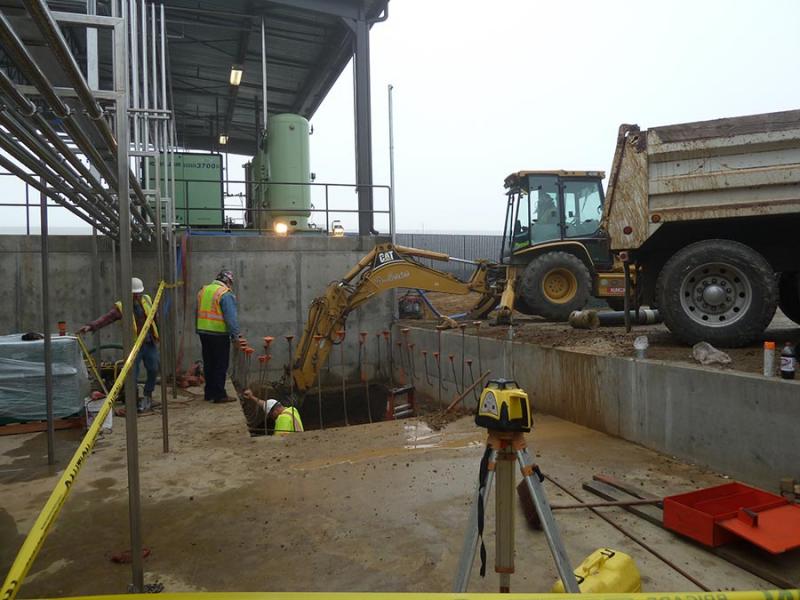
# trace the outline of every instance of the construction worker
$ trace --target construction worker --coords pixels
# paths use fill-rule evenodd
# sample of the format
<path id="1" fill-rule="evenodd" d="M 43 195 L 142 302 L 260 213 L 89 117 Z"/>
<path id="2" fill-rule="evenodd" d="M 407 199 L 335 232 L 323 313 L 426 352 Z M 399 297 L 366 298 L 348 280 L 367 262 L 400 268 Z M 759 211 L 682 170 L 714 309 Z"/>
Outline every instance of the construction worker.
<path id="1" fill-rule="evenodd" d="M 275 435 L 284 435 L 295 432 L 300 432 L 304 431 L 301 419 L 297 409 L 293 407 L 285 407 L 278 401 L 274 399 L 269 399 L 265 401 L 256 397 L 249 388 L 243 392 L 243 398 L 249 401 L 254 402 L 266 413 L 268 421 L 274 423 L 274 431 Z"/>
<path id="2" fill-rule="evenodd" d="M 201 341 L 205 384 L 204 396 L 207 401 L 217 403 L 230 402 L 236 400 L 227 396 L 225 386 L 229 364 L 231 339 L 240 338 L 236 299 L 232 291 L 234 277 L 232 271 L 222 270 L 213 282 L 203 287 L 197 294 L 196 329 Z"/>
<path id="3" fill-rule="evenodd" d="M 159 336 L 157 324 L 154 319 L 135 361 L 134 378 L 138 381 L 140 363 L 144 363 L 147 374 L 143 397 L 137 400 L 137 409 L 139 413 L 148 412 L 152 409 L 152 397 L 159 371 L 160 362 L 158 346 Z M 147 317 L 153 310 L 151 297 L 144 293 L 144 285 L 140 278 L 132 277 L 132 293 L 134 318 L 133 329 L 136 338 Z M 122 319 L 122 301 L 117 301 L 112 309 L 104 315 L 80 328 L 77 333 L 83 334 L 101 329 L 114 322 Z"/>

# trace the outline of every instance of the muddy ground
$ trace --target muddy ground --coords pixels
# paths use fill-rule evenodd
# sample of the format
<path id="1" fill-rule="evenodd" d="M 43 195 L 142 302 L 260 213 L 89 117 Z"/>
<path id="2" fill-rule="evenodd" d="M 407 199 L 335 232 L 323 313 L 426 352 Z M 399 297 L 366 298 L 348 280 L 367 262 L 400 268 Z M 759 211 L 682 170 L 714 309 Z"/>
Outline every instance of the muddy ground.
<path id="1" fill-rule="evenodd" d="M 166 592 L 201 590 L 236 591 L 412 591 L 445 592 L 451 589 L 486 434 L 466 416 L 435 431 L 417 419 L 312 431 L 283 438 L 249 436 L 240 407 L 234 404 L 211 405 L 196 397 L 184 396 L 171 407 L 171 453 L 163 454 L 159 414 L 139 418 L 143 540 L 152 553 L 145 561 L 145 582 L 163 584 Z M 131 567 L 111 562 L 112 555 L 128 548 L 127 484 L 124 422 L 116 418 L 113 434 L 102 436 L 73 487 L 73 491 L 19 595 L 24 598 L 125 592 Z M 541 468 L 584 498 L 593 498 L 580 487 L 595 474 L 607 473 L 659 494 L 676 493 L 727 481 L 723 476 L 553 417 L 541 416 L 528 440 Z M 58 471 L 46 467 L 45 433 L 0 437 L 0 572 L 5 572 L 55 483 Z M 693 584 L 606 523 L 581 509 L 556 514 L 567 550 L 576 564 L 598 547 L 609 547 L 632 554 L 640 570 L 645 591 L 697 590 Z M 759 589 L 771 586 L 695 546 L 615 507 L 602 511 L 713 589 Z M 512 592 L 548 591 L 557 576 L 543 536 L 528 529 L 516 507 L 517 572 L 512 578 Z M 496 591 L 497 579 L 491 566 L 494 553 L 494 503 L 487 512 L 486 540 L 490 564 L 484 580 L 474 570 L 469 591 Z M 77 443 L 78 431 L 57 432 L 58 469 L 63 467 Z M 566 503 L 570 499 L 547 482 L 545 487 L 553 503 Z"/>
<path id="2" fill-rule="evenodd" d="M 637 326 L 630 333 L 626 333 L 624 327 L 605 327 L 593 330 L 578 330 L 565 323 L 548 322 L 540 318 L 515 313 L 514 338 L 518 341 L 532 343 L 538 345 L 613 356 L 634 356 L 633 342 L 636 337 L 646 334 L 650 346 L 647 353 L 648 358 L 682 363 L 699 364 L 692 358 L 692 349 L 672 335 L 664 324 Z M 761 374 L 763 362 L 763 340 L 775 341 L 779 350 L 785 342 L 800 343 L 800 327 L 779 311 L 761 340 L 748 347 L 724 350 L 732 359 L 731 364 L 724 366 L 714 365 L 707 368 L 727 369 Z M 459 296 L 429 292 L 428 297 L 437 309 L 444 314 L 456 314 L 465 311 L 477 301 L 479 295 Z M 480 328 L 480 335 L 505 338 L 507 334 L 507 327 L 489 327 L 488 322 Z M 430 327 L 436 324 L 431 313 L 425 321 L 408 321 L 416 325 Z M 472 334 L 477 330 L 470 326 L 467 331 Z"/>

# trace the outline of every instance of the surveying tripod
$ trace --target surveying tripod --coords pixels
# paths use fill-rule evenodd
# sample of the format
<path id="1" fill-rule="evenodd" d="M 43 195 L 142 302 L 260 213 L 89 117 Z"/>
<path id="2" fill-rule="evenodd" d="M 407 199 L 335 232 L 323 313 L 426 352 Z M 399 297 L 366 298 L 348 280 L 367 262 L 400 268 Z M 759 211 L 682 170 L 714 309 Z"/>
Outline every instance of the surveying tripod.
<path id="1" fill-rule="evenodd" d="M 499 592 L 504 593 L 510 592 L 510 577 L 514 570 L 514 504 L 515 488 L 514 463 L 517 462 L 540 519 L 543 531 L 555 562 L 555 566 L 567 592 L 581 593 L 542 485 L 543 477 L 537 466 L 530 459 L 523 431 L 500 431 L 489 428 L 485 455 L 481 462 L 481 474 L 472 507 L 453 589 L 457 594 L 466 592 L 475 557 L 480 541 L 481 577 L 485 574 L 486 554 L 482 539 L 483 519 L 485 504 L 495 476 L 497 480 L 495 500 L 496 523 L 495 570 L 500 576 Z"/>

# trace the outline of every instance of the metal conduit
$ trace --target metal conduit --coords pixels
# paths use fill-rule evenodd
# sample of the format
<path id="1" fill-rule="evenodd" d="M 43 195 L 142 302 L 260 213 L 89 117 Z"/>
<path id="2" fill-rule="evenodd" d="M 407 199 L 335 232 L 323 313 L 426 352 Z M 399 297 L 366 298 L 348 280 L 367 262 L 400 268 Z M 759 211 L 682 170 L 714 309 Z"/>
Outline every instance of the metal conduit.
<path id="1" fill-rule="evenodd" d="M 117 179 L 88 136 L 73 119 L 71 110 L 55 92 L 50 82 L 38 66 L 14 31 L 6 17 L 0 12 L 0 42 L 9 56 L 36 88 L 50 106 L 56 116 L 61 118 L 65 130 L 73 139 L 82 152 L 89 157 L 111 187 L 115 187 Z M 117 155 L 117 145 L 106 119 L 93 120 L 98 127 L 112 154 Z M 5 74 L 0 72 L 0 86 L 5 92 L 9 88 L 15 89 L 12 98 L 18 103 L 24 99 L 25 110 L 29 111 L 32 103 L 19 93 Z M 138 190 L 140 202 L 151 215 L 149 206 L 144 199 L 144 194 L 131 172 L 130 177 L 135 190 Z M 138 210 L 132 210 L 132 215 L 143 225 L 147 226 L 147 221 Z M 112 136 L 108 139 L 104 134 L 104 129 Z M 78 74 L 82 80 L 82 76 L 78 70 Z M 76 92 L 80 92 L 76 87 Z"/>
<path id="2" fill-rule="evenodd" d="M 74 189 L 86 197 L 87 202 L 107 218 L 111 226 L 117 217 L 113 204 L 99 203 L 95 196 L 104 196 L 91 186 L 87 186 L 78 176 L 78 174 L 68 169 L 65 160 L 55 151 L 38 137 L 36 131 L 32 129 L 23 122 L 18 120 L 8 111 L 4 107 L 0 107 L 0 123 L 45 161 L 63 177 L 69 181 Z M 65 156 L 77 157 L 70 151 L 65 142 L 52 132 L 57 140 L 55 148 Z M 96 179 L 89 174 L 90 182 Z M 106 191 L 106 195 L 110 199 L 110 195 Z"/>
<path id="3" fill-rule="evenodd" d="M 88 220 L 87 216 L 72 205 L 65 201 L 59 193 L 52 189 L 47 187 L 39 182 L 36 178 L 30 175 L 20 168 L 12 161 L 0 154 L 0 165 L 8 171 L 18 177 L 32 187 L 45 194 L 59 204 L 83 220 Z M 92 223 L 93 227 L 105 235 L 113 239 L 118 239 L 116 233 L 96 223 Z"/>
<path id="4" fill-rule="evenodd" d="M 0 124 L 32 153 L 40 161 L 32 160 L 32 170 L 41 174 L 42 167 L 47 166 L 54 172 L 79 195 L 75 200 L 77 205 L 109 228 L 113 227 L 114 214 L 105 214 L 92 200 L 92 191 L 72 172 L 67 168 L 55 153 L 32 133 L 18 122 L 5 110 L 0 110 Z M 83 200 L 79 197 L 83 196 Z"/>

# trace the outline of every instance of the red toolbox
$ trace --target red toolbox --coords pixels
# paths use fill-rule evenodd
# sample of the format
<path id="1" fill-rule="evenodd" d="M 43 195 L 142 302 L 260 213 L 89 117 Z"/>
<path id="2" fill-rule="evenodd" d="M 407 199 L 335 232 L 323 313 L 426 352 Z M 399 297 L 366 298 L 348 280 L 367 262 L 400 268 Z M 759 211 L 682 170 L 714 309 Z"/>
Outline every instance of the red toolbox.
<path id="1" fill-rule="evenodd" d="M 663 515 L 665 527 L 709 546 L 719 546 L 739 538 L 743 538 L 775 555 L 800 546 L 800 507 L 790 503 L 781 496 L 739 483 L 730 483 L 687 493 L 665 497 L 663 504 Z"/>

